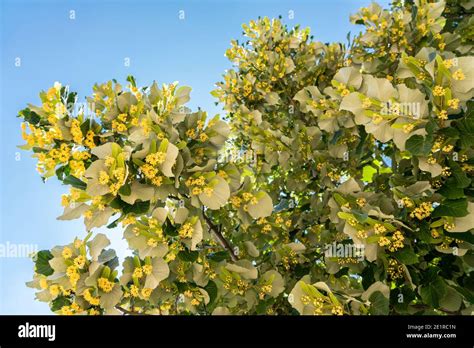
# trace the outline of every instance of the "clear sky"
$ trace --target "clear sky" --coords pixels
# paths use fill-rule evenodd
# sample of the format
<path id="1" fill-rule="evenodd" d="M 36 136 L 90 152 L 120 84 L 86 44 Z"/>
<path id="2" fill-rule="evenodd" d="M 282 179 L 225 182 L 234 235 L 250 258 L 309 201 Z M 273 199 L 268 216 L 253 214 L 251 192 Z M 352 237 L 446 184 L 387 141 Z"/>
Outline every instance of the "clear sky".
<path id="1" fill-rule="evenodd" d="M 325 42 L 340 41 L 345 42 L 347 31 L 357 32 L 361 28 L 349 24 L 349 15 L 369 4 L 370 0 L 263 0 L 147 1 L 142 0 L 112 1 L 94 1 L 0 0 L 0 50 L 1 54 L 0 77 L 0 243 L 36 244 L 40 250 L 71 242 L 76 235 L 84 237 L 85 231 L 81 220 L 57 221 L 56 217 L 61 214 L 60 197 L 67 190 L 54 179 L 43 184 L 35 169 L 35 161 L 15 146 L 23 143 L 20 132 L 20 120 L 15 116 L 28 103 L 39 104 L 38 93 L 58 81 L 78 92 L 80 102 L 91 93 L 92 84 L 114 78 L 124 83 L 127 75 L 133 74 L 140 86 L 156 81 L 163 84 L 178 81 L 193 88 L 190 106 L 194 108 L 200 107 L 212 114 L 219 113 L 219 108 L 214 105 L 214 99 L 209 93 L 230 64 L 224 56 L 231 39 L 241 37 L 241 24 L 261 16 L 276 17 L 282 14 L 284 22 L 290 26 L 300 24 L 304 27 L 309 26 L 316 40 Z M 31 279 L 33 263 L 27 258 L 0 258 L 0 314 L 50 314 L 47 304 L 34 301 L 34 291 L 23 284 Z M 120 230 L 107 230 L 108 235 L 119 254 L 124 255 L 127 251 Z M 288 19 L 289 11 L 293 11 L 294 19 Z M 386 7 L 389 1 L 377 1 Z M 130 63 L 129 68 L 124 64 L 127 57 Z"/>

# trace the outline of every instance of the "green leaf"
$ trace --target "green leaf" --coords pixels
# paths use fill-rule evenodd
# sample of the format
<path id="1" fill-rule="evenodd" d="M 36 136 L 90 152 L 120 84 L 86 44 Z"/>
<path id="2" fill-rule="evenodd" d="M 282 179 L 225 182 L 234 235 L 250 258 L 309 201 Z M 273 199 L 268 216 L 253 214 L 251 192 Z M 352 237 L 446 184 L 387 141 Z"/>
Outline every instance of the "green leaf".
<path id="1" fill-rule="evenodd" d="M 209 281 L 208 283 L 204 288 L 208 294 L 210 299 L 209 304 L 210 306 L 216 299 L 218 294 L 218 290 L 216 285 L 214 281 L 210 280 Z"/>
<path id="2" fill-rule="evenodd" d="M 474 303 L 474 293 L 471 291 L 465 288 L 457 286 L 453 286 L 457 291 L 465 297 L 468 302 L 473 303 Z"/>
<path id="3" fill-rule="evenodd" d="M 52 253 L 48 250 L 42 250 L 37 253 L 36 258 L 35 267 L 36 265 L 36 272 L 43 275 L 48 276 L 54 273 L 54 271 L 50 265 L 49 262 L 53 257 Z"/>
<path id="4" fill-rule="evenodd" d="M 40 122 L 41 118 L 39 115 L 32 111 L 28 108 L 27 108 L 20 111 L 18 117 L 23 117 L 25 121 L 31 124 L 36 125 Z"/>
<path id="5" fill-rule="evenodd" d="M 449 178 L 446 182 L 444 186 L 440 188 L 437 192 L 445 197 L 449 199 L 458 199 L 463 198 L 465 197 L 464 192 L 465 191 L 461 188 L 456 187 L 455 179 L 451 178 Z"/>
<path id="6" fill-rule="evenodd" d="M 432 143 L 431 139 L 427 137 L 426 140 L 423 136 L 419 135 L 413 135 L 413 136 L 409 138 L 406 142 L 406 149 L 414 155 L 419 156 L 424 156 L 428 155 L 431 150 L 433 144 Z"/>
<path id="7" fill-rule="evenodd" d="M 229 256 L 228 252 L 226 251 L 219 251 L 221 252 L 217 252 L 209 254 L 208 257 L 210 259 L 213 261 L 218 262 L 222 261 L 228 258 Z"/>
<path id="8" fill-rule="evenodd" d="M 124 184 L 119 190 L 119 192 L 121 195 L 128 196 L 131 194 L 131 188 L 130 184 L 126 183 L 128 184 Z"/>
<path id="9" fill-rule="evenodd" d="M 457 162 L 453 161 L 449 161 L 449 166 L 451 170 L 452 174 L 452 178 L 453 178 L 457 188 L 465 188 L 469 186 L 472 180 L 468 178 L 466 174 L 462 169 Z"/>
<path id="10" fill-rule="evenodd" d="M 178 258 L 179 258 L 184 261 L 188 262 L 192 262 L 196 261 L 199 255 L 199 252 L 197 251 L 192 251 L 185 249 L 187 250 L 180 251 L 178 254 Z"/>
<path id="11" fill-rule="evenodd" d="M 149 209 L 150 205 L 150 201 L 146 201 L 144 202 L 137 201 L 134 205 L 130 205 L 124 202 L 125 206 L 123 207 L 123 211 L 125 214 L 134 213 L 138 215 L 140 215 L 146 213 Z"/>
<path id="12" fill-rule="evenodd" d="M 377 173 L 377 169 L 370 165 L 367 165 L 363 167 L 363 175 L 362 180 L 365 182 L 371 183 L 373 180 L 373 176 Z"/>
<path id="13" fill-rule="evenodd" d="M 394 253 L 395 258 L 402 263 L 406 265 L 409 265 L 414 264 L 418 262 L 418 257 L 412 248 L 405 246 L 404 248 Z"/>
<path id="14" fill-rule="evenodd" d="M 459 121 L 455 122 L 455 127 L 461 132 L 460 139 L 461 146 L 467 148 L 474 146 L 474 108 L 472 107 L 473 103 L 468 103 L 469 107 L 469 111 L 464 118 Z"/>
<path id="15" fill-rule="evenodd" d="M 136 87 L 136 83 L 135 79 L 132 75 L 128 75 L 130 76 L 127 76 L 126 81 L 130 82 L 133 87 Z"/>
<path id="16" fill-rule="evenodd" d="M 461 296 L 455 289 L 451 287 L 447 287 L 447 293 L 444 297 L 440 299 L 440 305 L 443 309 L 454 312 L 459 310 L 463 301 Z"/>
<path id="17" fill-rule="evenodd" d="M 371 303 L 370 309 L 370 313 L 374 315 L 387 315 L 389 312 L 389 299 L 388 299 L 379 291 L 375 291 L 370 297 L 369 299 Z"/>
<path id="18" fill-rule="evenodd" d="M 164 224 L 163 230 L 166 235 L 173 236 L 177 236 L 178 234 L 178 232 L 176 228 L 172 225 L 168 219 L 167 219 L 165 223 Z"/>
<path id="19" fill-rule="evenodd" d="M 441 277 L 437 277 L 434 281 L 426 285 L 420 286 L 419 292 L 422 299 L 424 303 L 436 308 L 439 307 L 439 301 L 445 296 L 447 291 L 445 283 Z"/>
<path id="20" fill-rule="evenodd" d="M 444 231 L 444 234 L 448 237 L 452 237 L 450 238 L 462 240 L 474 245 L 474 234 L 468 231 L 469 232 L 450 232 Z"/>
<path id="21" fill-rule="evenodd" d="M 72 187 L 84 190 L 87 188 L 87 184 L 81 180 L 76 177 L 72 175 L 68 175 L 64 180 L 63 183 L 67 185 L 71 185 Z"/>
<path id="22" fill-rule="evenodd" d="M 441 205 L 434 209 L 433 213 L 430 215 L 434 218 L 444 216 L 462 217 L 468 214 L 467 208 L 468 204 L 467 203 L 467 199 L 458 199 L 454 200 L 445 200 Z"/>
<path id="23" fill-rule="evenodd" d="M 56 311 L 60 310 L 63 306 L 68 306 L 72 303 L 70 301 L 67 297 L 61 296 L 59 296 L 51 302 L 51 309 L 52 311 Z"/>
<path id="24" fill-rule="evenodd" d="M 48 153 L 49 151 L 50 150 L 38 147 L 33 147 L 32 150 L 35 153 Z"/>

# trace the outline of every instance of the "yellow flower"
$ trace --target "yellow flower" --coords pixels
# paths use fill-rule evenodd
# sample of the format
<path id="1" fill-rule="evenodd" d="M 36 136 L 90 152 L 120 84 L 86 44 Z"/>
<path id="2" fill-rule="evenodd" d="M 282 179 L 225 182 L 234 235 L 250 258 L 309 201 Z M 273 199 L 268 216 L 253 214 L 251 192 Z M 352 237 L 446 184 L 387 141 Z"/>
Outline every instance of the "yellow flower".
<path id="1" fill-rule="evenodd" d="M 122 183 L 125 179 L 125 169 L 123 168 L 118 168 L 113 171 L 113 175 L 117 182 Z"/>
<path id="2" fill-rule="evenodd" d="M 216 174 L 219 176 L 225 179 L 228 178 L 228 174 L 224 171 L 222 170 L 218 170 L 220 171 Z"/>
<path id="3" fill-rule="evenodd" d="M 386 237 L 381 237 L 378 241 L 379 246 L 383 246 L 382 247 L 390 244 L 390 240 Z"/>
<path id="4" fill-rule="evenodd" d="M 341 96 L 344 97 L 348 95 L 349 93 L 350 95 L 350 93 L 349 89 L 345 88 L 347 89 L 343 89 L 341 92 Z"/>
<path id="5" fill-rule="evenodd" d="M 203 191 L 204 191 L 205 194 L 209 197 L 211 197 L 214 190 L 212 189 L 214 188 L 209 187 L 205 187 Z"/>
<path id="6" fill-rule="evenodd" d="M 153 290 L 154 289 L 148 288 L 143 288 L 141 292 L 142 296 L 147 299 L 149 298 Z"/>
<path id="7" fill-rule="evenodd" d="M 381 224 L 376 224 L 375 223 L 374 228 L 376 234 L 381 234 L 386 232 L 387 231 L 386 227 Z"/>
<path id="8" fill-rule="evenodd" d="M 46 278 L 41 278 L 39 282 L 39 284 L 42 290 L 43 289 L 47 289 L 48 287 L 48 280 L 47 282 Z"/>
<path id="9" fill-rule="evenodd" d="M 377 125 L 378 124 L 379 124 L 383 121 L 383 117 L 379 115 L 375 115 L 372 120 L 373 120 L 373 123 Z"/>
<path id="10" fill-rule="evenodd" d="M 115 162 L 115 158 L 110 156 L 107 156 L 105 159 L 105 164 L 107 167 L 111 167 Z"/>
<path id="11" fill-rule="evenodd" d="M 104 292 L 108 293 L 112 291 L 114 284 L 112 282 L 105 278 L 102 277 L 97 280 L 97 284 L 99 288 L 103 290 Z"/>
<path id="12" fill-rule="evenodd" d="M 55 297 L 59 294 L 60 290 L 58 285 L 54 284 L 49 287 L 49 291 L 52 296 Z"/>
<path id="13" fill-rule="evenodd" d="M 151 265 L 144 265 L 142 268 L 144 273 L 147 275 L 150 275 L 151 274 L 153 270 L 153 266 Z"/>
<path id="14" fill-rule="evenodd" d="M 448 118 L 447 111 L 443 110 L 441 110 L 438 114 L 438 118 L 442 120 L 447 120 Z"/>
<path id="15" fill-rule="evenodd" d="M 339 316 L 344 314 L 343 307 L 339 305 L 334 305 L 331 310 L 332 314 L 336 315 L 340 315 Z"/>
<path id="16" fill-rule="evenodd" d="M 450 108 L 455 110 L 459 108 L 459 101 L 460 103 L 459 99 L 455 98 L 454 99 L 450 99 L 447 103 L 447 104 Z"/>
<path id="17" fill-rule="evenodd" d="M 198 195 L 202 193 L 202 189 L 198 187 L 194 187 L 192 190 L 192 194 L 194 195 Z"/>
<path id="18" fill-rule="evenodd" d="M 143 277 L 143 271 L 141 267 L 136 267 L 134 270 L 133 274 L 132 276 L 139 279 Z"/>
<path id="19" fill-rule="evenodd" d="M 110 178 L 106 171 L 100 171 L 99 174 L 99 183 L 103 185 L 105 185 L 109 182 Z"/>
<path id="20" fill-rule="evenodd" d="M 275 220 L 275 223 L 279 225 L 284 221 L 282 217 L 278 215 Z"/>
<path id="21" fill-rule="evenodd" d="M 86 260 L 85 256 L 81 255 L 80 255 L 74 259 L 74 265 L 81 269 L 83 268 L 86 262 Z"/>
<path id="22" fill-rule="evenodd" d="M 244 200 L 244 201 L 248 202 L 249 201 L 253 198 L 253 195 L 251 193 L 245 192 L 242 195 L 242 196 Z"/>
<path id="23" fill-rule="evenodd" d="M 137 286 L 133 285 L 131 285 L 130 289 L 130 293 L 132 297 L 138 297 L 139 293 L 139 290 Z"/>
<path id="24" fill-rule="evenodd" d="M 158 243 L 156 239 L 152 238 L 149 238 L 147 241 L 147 245 L 151 247 L 156 247 Z"/>
<path id="25" fill-rule="evenodd" d="M 86 135 L 86 140 L 85 138 L 84 144 L 88 147 L 92 149 L 93 148 L 96 146 L 94 140 L 94 132 L 91 130 L 89 130 Z"/>
<path id="26" fill-rule="evenodd" d="M 231 204 L 235 207 L 233 208 L 239 208 L 241 204 L 241 200 L 240 198 L 236 196 L 232 196 L 230 199 Z"/>
<path id="27" fill-rule="evenodd" d="M 72 251 L 69 247 L 65 247 L 62 252 L 62 257 L 66 259 L 70 259 L 68 258 L 72 257 Z"/>
<path id="28" fill-rule="evenodd" d="M 86 289 L 83 294 L 84 299 L 92 305 L 99 305 L 100 301 L 98 297 L 93 297 L 90 292 L 90 289 Z"/>
<path id="29" fill-rule="evenodd" d="M 70 131 L 72 136 L 73 136 L 73 141 L 78 144 L 82 144 L 82 140 L 83 136 L 82 132 L 80 128 L 80 124 L 79 120 L 75 119 L 73 119 L 71 123 L 71 127 Z"/>
<path id="30" fill-rule="evenodd" d="M 149 164 L 144 164 L 146 165 L 142 165 L 140 168 L 144 175 L 149 179 L 153 179 L 156 175 L 158 173 L 158 169 L 154 168 L 153 166 Z"/>
<path id="31" fill-rule="evenodd" d="M 154 166 L 158 164 L 162 164 L 166 159 L 166 153 L 162 152 L 155 152 L 157 153 L 150 154 L 146 156 L 145 161 L 145 162 Z"/>
<path id="32" fill-rule="evenodd" d="M 465 76 L 462 70 L 460 69 L 456 70 L 452 75 L 453 79 L 458 80 L 464 80 L 465 78 Z"/>
<path id="33" fill-rule="evenodd" d="M 62 306 L 61 309 L 61 314 L 64 315 L 73 315 L 73 312 L 70 306 Z"/>
<path id="34" fill-rule="evenodd" d="M 67 267 L 66 271 L 66 275 L 69 277 L 71 277 L 73 275 L 77 273 L 77 271 L 78 271 L 76 266 L 72 265 L 68 267 Z"/>
<path id="35" fill-rule="evenodd" d="M 422 220 L 430 216 L 431 214 L 432 209 L 432 205 L 428 202 L 422 202 L 419 207 L 415 208 L 414 211 L 411 212 L 410 215 L 413 219 L 415 216 L 418 220 Z"/>
<path id="36" fill-rule="evenodd" d="M 412 124 L 407 124 L 403 126 L 403 132 L 407 134 L 411 132 L 413 130 L 415 126 Z"/>
<path id="37" fill-rule="evenodd" d="M 444 167 L 442 170 L 441 175 L 445 177 L 449 177 L 451 175 L 451 171 L 449 167 Z"/>
<path id="38" fill-rule="evenodd" d="M 433 95 L 436 96 L 444 96 L 446 92 L 446 89 L 441 86 L 438 85 L 434 87 L 433 91 Z"/>
<path id="39" fill-rule="evenodd" d="M 195 137 L 195 133 L 194 129 L 190 129 L 186 131 L 186 135 L 190 138 L 194 138 Z"/>
<path id="40" fill-rule="evenodd" d="M 136 223 L 136 219 L 135 216 L 131 215 L 128 216 L 124 219 L 122 221 L 122 225 L 125 226 Z"/>
<path id="41" fill-rule="evenodd" d="M 191 238 L 193 234 L 194 230 L 190 223 L 186 223 L 180 228 L 179 232 L 179 236 L 182 238 Z"/>
<path id="42" fill-rule="evenodd" d="M 366 199 L 364 198 L 358 198 L 356 201 L 358 206 L 360 207 L 364 207 L 366 204 Z"/>
<path id="43" fill-rule="evenodd" d="M 410 208 L 414 206 L 413 202 L 410 198 L 406 197 L 405 197 L 403 198 L 402 199 L 403 205 L 408 208 Z"/>
<path id="44" fill-rule="evenodd" d="M 454 147 L 452 146 L 454 145 L 445 145 L 442 149 L 443 152 L 448 152 L 452 151 Z"/>
<path id="45" fill-rule="evenodd" d="M 75 302 L 74 301 L 71 305 L 71 309 L 76 312 L 81 312 L 82 310 L 82 308 Z"/>
<path id="46" fill-rule="evenodd" d="M 367 108 L 371 107 L 372 103 L 370 99 L 371 98 L 364 98 L 363 101 L 362 106 L 363 108 Z"/>

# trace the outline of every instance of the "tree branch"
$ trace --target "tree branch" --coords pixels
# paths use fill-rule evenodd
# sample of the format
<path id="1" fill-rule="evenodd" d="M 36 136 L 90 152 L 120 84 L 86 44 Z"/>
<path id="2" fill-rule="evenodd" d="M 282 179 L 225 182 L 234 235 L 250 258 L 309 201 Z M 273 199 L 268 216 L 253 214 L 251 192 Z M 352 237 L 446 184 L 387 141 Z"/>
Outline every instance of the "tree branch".
<path id="1" fill-rule="evenodd" d="M 237 257 L 234 253 L 233 247 L 231 245 L 225 238 L 219 230 L 218 228 L 205 213 L 203 210 L 203 216 L 210 229 L 214 234 L 217 238 L 222 247 L 228 251 L 233 262 L 239 261 Z"/>
<path id="2" fill-rule="evenodd" d="M 148 315 L 146 314 L 139 313 L 132 311 L 130 311 L 122 307 L 117 305 L 118 306 L 115 306 L 116 309 L 120 311 L 125 315 Z"/>

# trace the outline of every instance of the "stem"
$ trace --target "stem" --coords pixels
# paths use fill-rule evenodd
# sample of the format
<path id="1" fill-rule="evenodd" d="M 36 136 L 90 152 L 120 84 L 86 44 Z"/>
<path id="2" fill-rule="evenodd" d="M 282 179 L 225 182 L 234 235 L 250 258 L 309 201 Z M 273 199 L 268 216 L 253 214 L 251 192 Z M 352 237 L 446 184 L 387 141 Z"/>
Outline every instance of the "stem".
<path id="1" fill-rule="evenodd" d="M 221 246 L 229 252 L 231 258 L 233 262 L 239 261 L 237 257 L 234 253 L 234 251 L 230 243 L 224 237 L 219 229 L 205 213 L 203 209 L 203 216 L 210 229 L 216 237 L 218 240 Z M 180 200 L 180 198 L 172 195 L 168 195 L 170 196 L 168 197 L 176 200 Z"/>
<path id="2" fill-rule="evenodd" d="M 122 307 L 117 305 L 118 306 L 115 306 L 116 309 L 120 311 L 125 315 L 145 315 L 147 314 L 143 314 L 132 311 L 130 311 Z"/>
<path id="3" fill-rule="evenodd" d="M 203 211 L 203 216 L 210 229 L 214 234 L 217 238 L 222 247 L 228 251 L 233 262 L 239 261 L 237 257 L 234 253 L 234 251 L 231 245 L 225 238 L 214 223 L 211 220 Z"/>

